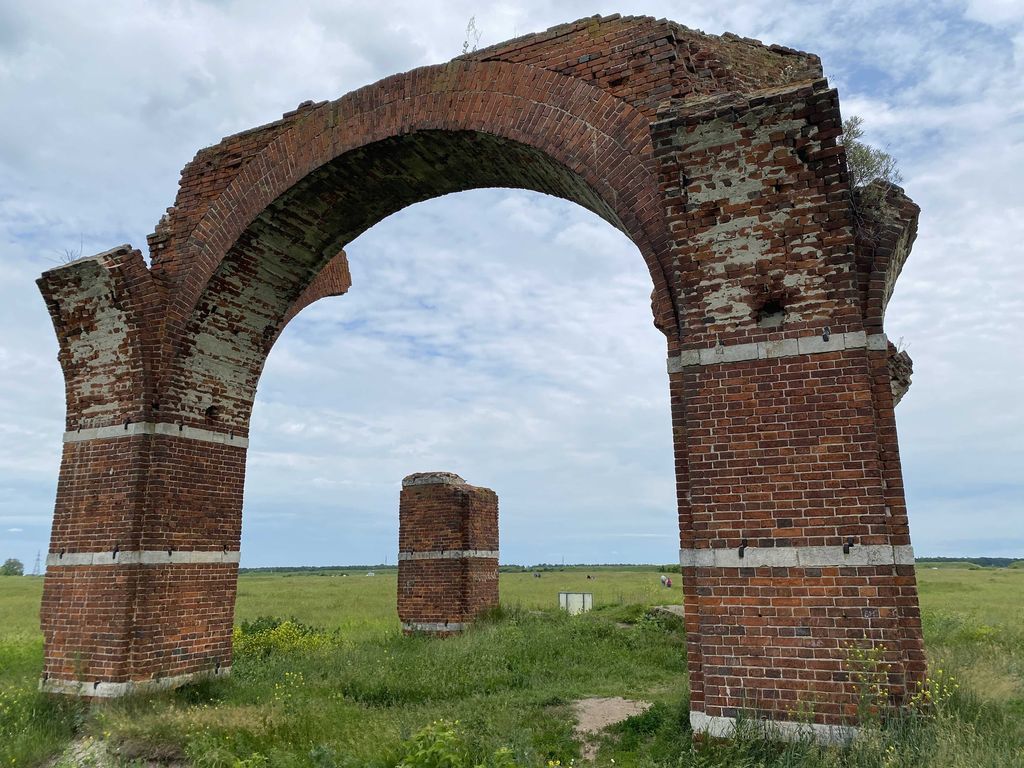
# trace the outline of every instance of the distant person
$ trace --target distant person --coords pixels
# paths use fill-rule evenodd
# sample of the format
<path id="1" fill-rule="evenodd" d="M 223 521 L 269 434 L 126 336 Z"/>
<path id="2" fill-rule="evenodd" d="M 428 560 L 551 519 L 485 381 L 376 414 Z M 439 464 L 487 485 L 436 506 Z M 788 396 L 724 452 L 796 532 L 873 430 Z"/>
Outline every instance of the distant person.
<path id="1" fill-rule="evenodd" d="M 672 586 L 672 581 L 670 577 L 667 577 L 666 580 L 666 584 L 665 584 L 667 588 L 671 588 Z"/>

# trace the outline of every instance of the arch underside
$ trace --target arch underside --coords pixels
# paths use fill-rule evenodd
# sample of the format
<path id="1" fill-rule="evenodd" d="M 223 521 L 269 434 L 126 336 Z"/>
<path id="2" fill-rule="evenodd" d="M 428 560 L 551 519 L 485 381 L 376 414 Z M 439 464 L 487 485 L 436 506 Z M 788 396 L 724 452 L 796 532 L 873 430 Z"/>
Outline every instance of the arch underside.
<path id="1" fill-rule="evenodd" d="M 536 148 L 484 132 L 426 130 L 394 137 L 346 153 L 310 173 L 261 212 L 226 255 L 199 302 L 186 336 L 194 340 L 175 389 L 183 399 L 172 404 L 185 412 L 202 413 L 216 402 L 218 422 L 244 430 L 262 365 L 291 307 L 322 268 L 354 238 L 386 217 L 414 203 L 464 190 L 493 187 L 518 188 L 548 194 L 580 204 L 629 235 L 615 211 L 586 181 Z"/>
<path id="2" fill-rule="evenodd" d="M 245 290 L 241 283 L 231 286 L 231 273 L 251 275 L 262 257 L 247 258 L 245 250 L 262 250 L 283 263 L 276 293 L 295 291 L 346 242 L 379 219 L 417 200 L 481 186 L 510 186 L 546 192 L 579 202 L 627 233 L 645 261 L 653 282 L 652 305 L 656 325 L 663 330 L 675 328 L 675 311 L 662 256 L 667 239 L 650 136 L 644 114 L 584 81 L 528 65 L 489 62 L 458 62 L 416 70 L 360 89 L 334 102 L 311 106 L 279 126 L 269 126 L 225 141 L 225 148 L 214 148 L 187 167 L 179 200 L 152 238 L 154 276 L 177 284 L 168 297 L 165 372 L 171 391 L 162 405 L 178 409 L 184 421 L 203 420 L 199 404 L 174 397 L 184 389 L 175 383 L 195 361 L 196 342 L 217 345 L 204 326 L 217 303 L 207 299 L 223 290 Z M 253 344 L 258 349 L 283 297 L 279 296 L 254 297 L 266 320 Z M 228 385 L 212 389 L 212 396 L 243 385 L 236 379 Z M 199 361 L 215 376 L 216 361 Z M 249 160 L 239 168 L 235 158 L 247 152 Z"/>

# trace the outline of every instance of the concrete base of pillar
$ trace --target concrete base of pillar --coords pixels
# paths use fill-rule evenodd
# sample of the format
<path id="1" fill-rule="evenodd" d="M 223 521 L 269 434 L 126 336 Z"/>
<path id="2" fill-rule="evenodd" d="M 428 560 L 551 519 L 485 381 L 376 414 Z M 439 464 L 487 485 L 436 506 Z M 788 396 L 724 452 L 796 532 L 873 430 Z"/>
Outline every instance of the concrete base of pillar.
<path id="1" fill-rule="evenodd" d="M 771 720 L 756 720 L 752 719 L 745 722 L 761 731 L 767 738 L 782 741 L 791 741 L 812 740 L 822 744 L 843 744 L 855 738 L 858 732 L 858 728 L 851 726 Z M 730 738 L 736 732 L 737 718 L 710 716 L 702 712 L 690 711 L 690 722 L 694 733 L 717 738 Z"/>
<path id="2" fill-rule="evenodd" d="M 450 635 L 459 634 L 467 627 L 467 623 L 451 622 L 418 622 L 404 621 L 402 624 L 402 629 L 405 634 L 415 634 Z"/>
<path id="3" fill-rule="evenodd" d="M 203 680 L 224 678 L 230 675 L 231 667 L 225 667 L 220 669 L 196 672 L 170 677 L 147 680 L 114 682 L 104 681 L 85 681 L 50 678 L 40 679 L 39 690 L 46 693 L 76 696 L 84 698 L 101 699 L 115 698 L 135 694 L 153 693 L 172 689 Z"/>

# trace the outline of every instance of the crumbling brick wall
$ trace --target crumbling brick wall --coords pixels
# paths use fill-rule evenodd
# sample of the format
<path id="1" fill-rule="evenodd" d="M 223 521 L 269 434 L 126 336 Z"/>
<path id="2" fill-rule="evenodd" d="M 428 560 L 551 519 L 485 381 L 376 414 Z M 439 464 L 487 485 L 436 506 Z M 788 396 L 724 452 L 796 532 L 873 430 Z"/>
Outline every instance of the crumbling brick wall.
<path id="1" fill-rule="evenodd" d="M 152 267 L 129 245 L 49 271 L 39 280 L 60 342 L 69 406 L 43 610 L 47 689 L 104 696 L 222 673 L 230 667 L 230 637 L 249 418 L 263 363 L 285 324 L 310 301 L 349 289 L 343 249 L 358 234 L 403 206 L 452 192 L 486 186 L 518 187 L 560 196 L 595 212 L 633 240 L 651 275 L 653 323 L 666 335 L 693 726 L 723 736 L 741 715 L 770 719 L 784 732 L 794 732 L 793 711 L 811 712 L 812 732 L 823 739 L 844 737 L 860 696 L 849 675 L 848 644 L 884 647 L 892 702 L 899 704 L 924 675 L 920 622 L 893 407 L 908 371 L 883 332 L 885 308 L 916 233 L 918 208 L 895 186 L 872 191 L 881 204 L 869 220 L 847 174 L 837 93 L 824 82 L 818 57 L 729 35 L 712 37 L 664 20 L 614 16 L 585 19 L 383 80 L 329 102 L 304 104 L 278 121 L 204 148 L 183 172 L 180 193 L 150 239 Z"/>

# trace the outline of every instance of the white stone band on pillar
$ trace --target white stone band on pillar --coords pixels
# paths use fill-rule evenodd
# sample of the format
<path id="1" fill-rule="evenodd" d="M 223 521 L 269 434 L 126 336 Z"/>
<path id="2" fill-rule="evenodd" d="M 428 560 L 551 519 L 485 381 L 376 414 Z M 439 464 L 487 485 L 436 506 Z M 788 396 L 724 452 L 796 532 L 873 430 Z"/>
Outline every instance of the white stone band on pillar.
<path id="1" fill-rule="evenodd" d="M 227 433 L 171 423 L 135 422 L 126 424 L 83 429 L 65 432 L 63 438 L 63 442 L 70 443 L 94 440 L 123 438 L 138 435 L 149 435 L 173 437 L 245 448 L 248 444 L 248 438 Z"/>
<path id="2" fill-rule="evenodd" d="M 433 551 L 399 552 L 398 557 L 399 560 L 423 560 L 446 559 L 481 558 L 488 559 L 498 559 L 499 555 L 499 551 L 495 550 L 442 550 L 440 551 Z"/>
<path id="3" fill-rule="evenodd" d="M 888 340 L 885 334 L 868 335 L 863 331 L 830 334 L 827 342 L 822 334 L 772 341 L 725 344 L 707 348 L 685 350 L 668 358 L 668 373 L 678 373 L 688 366 L 707 365 L 831 352 L 854 349 L 884 350 L 888 348 Z"/>
<path id="4" fill-rule="evenodd" d="M 53 678 L 40 679 L 39 690 L 46 693 L 103 698 L 114 698 L 135 693 L 148 693 L 172 689 L 196 681 L 229 676 L 232 667 L 224 667 L 213 670 L 196 672 L 170 677 L 140 681 L 115 682 L 70 680 Z"/>
<path id="5" fill-rule="evenodd" d="M 441 633 L 448 632 L 461 632 L 466 628 L 467 624 L 458 622 L 402 622 L 402 627 L 404 631 Z"/>
<path id="6" fill-rule="evenodd" d="M 190 550 L 146 550 L 140 551 L 118 550 L 101 552 L 81 552 L 49 553 L 46 560 L 47 568 L 55 567 L 141 565 L 217 564 L 226 563 L 239 563 L 241 553 L 237 550 L 194 551 Z"/>
<path id="7" fill-rule="evenodd" d="M 914 565 L 913 547 L 909 545 L 861 545 L 853 544 L 846 553 L 843 546 L 775 547 L 745 547 L 741 558 L 739 548 L 722 548 L 680 549 L 680 566 L 687 567 L 738 568 L 774 567 L 833 567 Z"/>
<path id="8" fill-rule="evenodd" d="M 838 744 L 845 743 L 856 737 L 859 729 L 853 726 L 806 723 L 793 721 L 761 720 L 752 719 L 745 722 L 761 731 L 766 737 L 789 741 L 794 741 L 810 738 L 822 744 Z M 695 733 L 702 733 L 715 738 L 730 738 L 735 731 L 737 722 L 736 718 L 726 717 L 710 716 L 702 712 L 690 711 L 691 727 Z"/>

